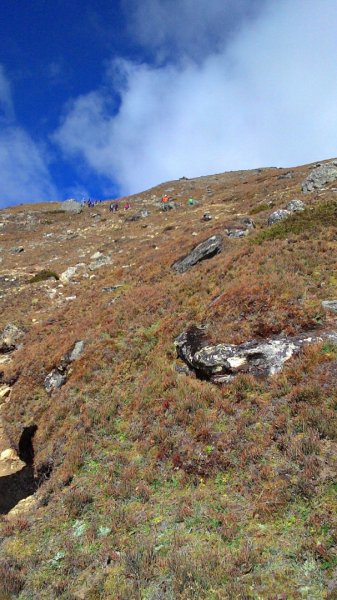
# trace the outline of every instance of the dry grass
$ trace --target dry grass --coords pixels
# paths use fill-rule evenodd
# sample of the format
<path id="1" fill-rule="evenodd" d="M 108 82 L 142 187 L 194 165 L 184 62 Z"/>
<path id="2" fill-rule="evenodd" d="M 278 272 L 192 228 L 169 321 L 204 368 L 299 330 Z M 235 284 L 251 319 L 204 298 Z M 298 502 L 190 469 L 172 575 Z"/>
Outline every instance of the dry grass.
<path id="1" fill-rule="evenodd" d="M 29 209 L 36 222 L 34 231 L 18 218 L 5 229 L 1 244 L 8 249 L 20 240 L 26 251 L 18 256 L 7 254 L 3 268 L 17 277 L 17 285 L 5 289 L 0 323 L 14 322 L 26 329 L 23 348 L 17 351 L 11 365 L 4 365 L 5 378 L 18 377 L 5 412 L 12 441 L 16 444 L 23 427 L 35 423 L 39 426 L 34 439 L 36 469 L 52 464 L 52 475 L 39 490 L 39 508 L 13 527 L 4 519 L 0 527 L 3 576 L 6 582 L 5 592 L 21 598 L 68 598 L 85 584 L 86 598 L 139 599 L 312 598 L 325 598 L 325 582 L 335 567 L 337 489 L 334 476 L 336 433 L 336 348 L 332 345 L 316 345 L 288 363 L 282 374 L 263 382 L 243 375 L 227 386 L 218 386 L 176 373 L 173 339 L 190 324 L 206 324 L 208 339 L 236 343 L 281 332 L 292 334 L 317 327 L 334 328 L 334 318 L 321 311 L 321 300 L 335 298 L 334 258 L 337 245 L 332 196 L 307 198 L 313 209 L 277 227 L 266 228 L 266 214 L 255 209 L 271 200 L 278 209 L 299 193 L 299 183 L 308 169 L 298 168 L 292 180 L 277 180 L 278 170 L 247 172 L 176 183 L 182 208 L 162 214 L 149 204 L 151 216 L 143 222 L 126 223 L 109 215 L 107 206 L 94 207 L 102 219 L 92 218 L 88 210 L 74 217 L 33 206 Z M 193 245 L 254 211 L 258 230 L 246 239 L 225 241 L 223 254 L 178 276 L 169 266 Z M 58 281 L 42 281 L 32 286 L 23 285 L 35 271 L 57 268 L 57 273 L 79 262 L 88 263 L 96 250 L 112 254 L 112 264 L 89 274 L 95 275 L 61 287 Z M 44 378 L 78 339 L 86 339 L 84 355 L 72 365 L 68 382 L 49 397 L 43 387 Z M 150 203 L 153 192 L 160 196 L 169 183 L 140 196 L 139 204 Z M 202 200 L 199 207 L 186 208 L 183 194 Z M 214 215 L 209 224 L 200 221 L 205 208 Z M 102 288 L 123 283 L 113 294 L 102 292 Z M 212 185 L 213 197 L 205 195 L 205 185 Z"/>

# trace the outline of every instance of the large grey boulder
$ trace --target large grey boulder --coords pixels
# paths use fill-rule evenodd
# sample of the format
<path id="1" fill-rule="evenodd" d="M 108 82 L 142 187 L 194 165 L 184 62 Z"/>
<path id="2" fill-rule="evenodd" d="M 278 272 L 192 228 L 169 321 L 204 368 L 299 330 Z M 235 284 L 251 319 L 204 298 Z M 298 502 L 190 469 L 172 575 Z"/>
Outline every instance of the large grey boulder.
<path id="1" fill-rule="evenodd" d="M 337 180 L 337 160 L 334 160 L 319 166 L 313 169 L 307 178 L 303 181 L 302 186 L 302 191 L 305 193 L 311 192 L 317 189 L 321 189 L 327 184 L 336 180 Z"/>
<path id="2" fill-rule="evenodd" d="M 273 224 L 284 220 L 290 216 L 290 210 L 280 209 L 275 211 L 269 216 L 268 221 L 268 225 L 273 225 Z"/>
<path id="3" fill-rule="evenodd" d="M 19 328 L 13 324 L 8 323 L 0 334 L 0 353 L 7 353 L 15 350 L 18 346 L 20 338 L 24 335 L 24 332 Z"/>
<path id="4" fill-rule="evenodd" d="M 61 205 L 61 210 L 75 214 L 78 214 L 82 212 L 82 207 L 80 203 L 73 199 L 71 199 L 64 201 Z"/>
<path id="5" fill-rule="evenodd" d="M 261 342 L 253 340 L 238 345 L 222 343 L 210 346 L 204 336 L 204 331 L 196 327 L 192 327 L 177 337 L 175 341 L 178 356 L 192 369 L 199 378 L 218 383 L 229 382 L 240 372 L 248 373 L 257 376 L 269 376 L 279 372 L 283 366 L 293 355 L 298 353 L 305 344 L 322 341 L 323 337 L 328 338 L 335 342 L 337 338 L 335 333 L 318 336 L 314 333 L 293 337 L 274 337 Z"/>
<path id="6" fill-rule="evenodd" d="M 189 254 L 184 257 L 173 263 L 172 267 L 176 272 L 183 273 L 199 262 L 203 260 L 211 258 L 218 254 L 222 251 L 223 245 L 223 237 L 219 235 L 215 235 L 210 237 L 204 241 L 195 246 Z"/>

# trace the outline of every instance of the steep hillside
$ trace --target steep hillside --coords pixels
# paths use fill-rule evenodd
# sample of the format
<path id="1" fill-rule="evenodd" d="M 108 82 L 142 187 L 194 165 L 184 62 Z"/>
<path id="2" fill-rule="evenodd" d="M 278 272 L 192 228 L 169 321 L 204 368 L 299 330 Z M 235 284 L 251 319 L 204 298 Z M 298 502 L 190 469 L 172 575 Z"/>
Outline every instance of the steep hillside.
<path id="1" fill-rule="evenodd" d="M 337 168 L 332 162 L 287 169 L 268 168 L 172 181 L 119 202 L 119 211 L 111 212 L 107 201 L 73 214 L 59 204 L 34 204 L 0 210 L 0 598 L 40 599 L 187 600 L 337 598 L 337 390 L 337 287 L 336 262 L 337 238 Z M 160 202 L 164 193 L 172 197 L 167 206 Z"/>

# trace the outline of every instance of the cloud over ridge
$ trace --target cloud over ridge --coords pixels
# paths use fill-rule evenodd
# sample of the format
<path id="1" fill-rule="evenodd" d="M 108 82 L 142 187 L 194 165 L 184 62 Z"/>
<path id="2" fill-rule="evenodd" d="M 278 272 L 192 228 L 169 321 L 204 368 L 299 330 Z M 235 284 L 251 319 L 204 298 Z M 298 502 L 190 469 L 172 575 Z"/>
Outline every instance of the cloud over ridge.
<path id="1" fill-rule="evenodd" d="M 212 29 L 210 20 L 203 29 L 200 23 L 210 5 L 214 26 L 219 18 L 219 1 L 211 1 L 203 11 L 195 11 L 190 0 L 178 0 L 184 19 L 194 19 L 195 32 L 202 31 L 203 56 L 195 53 L 195 46 L 190 43 L 190 22 L 187 29 L 183 27 L 170 36 L 181 49 L 176 61 L 168 52 L 170 22 L 163 20 L 163 31 L 152 40 L 147 18 L 154 14 L 153 30 L 157 30 L 157 16 L 168 14 L 168 2 L 164 0 L 146 0 L 144 10 L 136 10 L 133 1 L 129 5 L 134 11 L 131 21 L 133 27 L 138 24 L 140 41 L 159 58 L 148 63 L 125 60 L 114 60 L 100 89 L 74 99 L 53 138 L 68 157 L 81 157 L 95 173 L 119 182 L 121 193 L 132 193 L 160 182 L 185 175 L 190 177 L 208 173 L 259 166 L 297 164 L 336 155 L 337 123 L 335 112 L 337 97 L 337 81 L 335 77 L 335 58 L 337 54 L 337 6 L 334 0 L 305 0 L 255 2 L 255 14 L 247 13 L 248 0 L 240 0 L 240 27 L 234 31 L 232 24 L 228 24 L 229 38 L 223 41 L 217 32 L 214 44 L 207 37 Z M 120 100 L 118 108 L 111 104 L 111 98 L 118 93 Z M 230 0 L 227 6 L 235 6 Z"/>
<path id="2" fill-rule="evenodd" d="M 57 198 L 57 192 L 50 175 L 45 151 L 16 121 L 10 83 L 3 68 L 0 64 L 0 208 L 13 204 L 43 201 Z"/>

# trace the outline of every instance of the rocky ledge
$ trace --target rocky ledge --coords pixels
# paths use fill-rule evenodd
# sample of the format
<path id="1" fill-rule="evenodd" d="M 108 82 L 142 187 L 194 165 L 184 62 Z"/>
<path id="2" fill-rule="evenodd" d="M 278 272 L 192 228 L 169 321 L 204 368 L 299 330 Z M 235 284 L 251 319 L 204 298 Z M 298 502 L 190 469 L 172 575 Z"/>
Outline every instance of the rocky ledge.
<path id="1" fill-rule="evenodd" d="M 214 345 L 209 345 L 206 339 L 204 329 L 193 326 L 176 338 L 175 343 L 178 355 L 200 379 L 208 380 L 214 383 L 223 383 L 230 382 L 237 375 L 242 372 L 251 374 L 255 376 L 266 377 L 281 371 L 284 364 L 294 355 L 298 354 L 304 345 L 311 343 L 316 343 L 328 339 L 333 342 L 337 343 L 337 332 L 323 333 L 319 335 L 313 332 L 293 337 L 278 336 L 261 341 L 252 340 L 238 345 L 222 343 Z"/>

